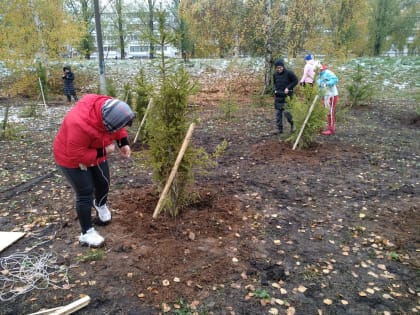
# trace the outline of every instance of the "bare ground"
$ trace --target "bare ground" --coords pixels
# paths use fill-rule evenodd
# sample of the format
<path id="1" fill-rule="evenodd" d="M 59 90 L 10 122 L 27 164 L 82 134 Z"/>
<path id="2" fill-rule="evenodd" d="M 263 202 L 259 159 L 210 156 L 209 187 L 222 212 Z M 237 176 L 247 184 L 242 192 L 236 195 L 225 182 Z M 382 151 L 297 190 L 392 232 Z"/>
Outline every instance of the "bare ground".
<path id="1" fill-rule="evenodd" d="M 234 90 L 238 92 L 234 97 L 241 109 L 230 119 L 225 119 L 219 105 L 225 100 L 227 83 L 221 82 L 195 96 L 192 102 L 202 120 L 193 134 L 193 142 L 211 152 L 225 138 L 229 146 L 210 174 L 197 176 L 195 192 L 201 197 L 175 219 L 160 215 L 156 220 L 151 217 L 158 200 L 148 169 L 138 160 L 125 161 L 116 156 L 111 156 L 112 186 L 109 201 L 114 214 L 111 225 L 96 227 L 106 239 L 104 251 L 93 251 L 78 244 L 79 226 L 75 217 L 73 193 L 53 164 L 51 142 L 68 105 L 58 104 L 50 109 L 51 122 L 47 123 L 45 116 L 28 121 L 20 139 L 1 142 L 0 226 L 2 231 L 26 231 L 26 236 L 1 253 L 2 262 L 12 255 L 24 252 L 28 258 L 51 253 L 49 264 L 68 268 L 68 284 L 63 271 L 54 275 L 45 289 L 31 289 L 9 301 L 0 301 L 0 314 L 26 314 L 67 304 L 85 295 L 91 296 L 91 303 L 76 314 L 237 314 L 414 314 L 420 312 L 420 250 L 419 177 L 420 171 L 419 124 L 415 114 L 415 101 L 396 99 L 374 102 L 367 107 L 351 109 L 344 120 L 338 123 L 337 135 L 318 138 L 316 145 L 307 150 L 292 150 L 287 135 L 275 136 L 273 107 L 255 107 L 249 103 L 254 90 L 252 80 L 245 77 Z M 0 281 L 3 287 L 2 298 L 6 299 L 8 282 Z M 16 282 L 15 290 L 22 290 L 26 285 Z M 5 276 L 7 268 L 3 265 L 0 272 Z"/>

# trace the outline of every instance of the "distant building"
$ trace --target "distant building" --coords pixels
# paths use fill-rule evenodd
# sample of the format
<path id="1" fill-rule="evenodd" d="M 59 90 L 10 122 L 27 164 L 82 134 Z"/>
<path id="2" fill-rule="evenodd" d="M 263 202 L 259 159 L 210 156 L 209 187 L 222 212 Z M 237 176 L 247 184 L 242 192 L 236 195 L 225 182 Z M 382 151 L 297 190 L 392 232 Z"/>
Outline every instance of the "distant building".
<path id="1" fill-rule="evenodd" d="M 125 15 L 125 21 L 128 21 L 124 28 L 126 31 L 126 35 L 124 39 L 125 47 L 125 59 L 132 59 L 149 58 L 150 54 L 150 44 L 142 38 L 142 32 L 144 32 L 144 25 L 140 22 L 138 17 L 134 14 L 130 13 Z M 101 23 L 103 35 L 103 51 L 105 59 L 121 59 L 121 50 L 118 46 L 119 41 L 115 27 L 112 23 L 113 14 L 109 13 L 101 13 Z M 180 55 L 178 49 L 171 45 L 165 45 L 164 50 L 165 57 L 179 57 Z M 158 57 L 161 52 L 161 46 L 155 46 L 154 55 Z M 97 48 L 96 51 L 91 54 L 91 58 L 98 58 Z M 94 42 L 96 47 L 96 32 L 93 32 Z M 158 29 L 156 25 L 155 30 Z"/>
<path id="2" fill-rule="evenodd" d="M 384 56 L 388 56 L 392 57 L 399 56 L 415 56 L 419 53 L 417 49 L 413 46 L 414 40 L 414 36 L 411 36 L 407 38 L 406 45 L 405 44 L 402 50 L 401 50 L 396 47 L 393 44 L 389 50 L 383 53 Z"/>

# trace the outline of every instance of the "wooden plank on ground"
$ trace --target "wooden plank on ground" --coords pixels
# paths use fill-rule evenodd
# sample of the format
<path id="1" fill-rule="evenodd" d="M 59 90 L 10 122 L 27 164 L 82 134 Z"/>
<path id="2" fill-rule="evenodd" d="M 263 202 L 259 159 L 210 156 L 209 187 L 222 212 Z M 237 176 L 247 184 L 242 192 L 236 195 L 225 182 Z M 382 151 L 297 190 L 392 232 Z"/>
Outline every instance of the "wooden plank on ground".
<path id="1" fill-rule="evenodd" d="M 54 308 L 41 311 L 34 313 L 28 314 L 31 315 L 68 315 L 73 313 L 88 305 L 90 301 L 91 300 L 89 296 L 84 296 L 84 297 L 77 300 L 65 306 L 59 307 Z"/>
<path id="2" fill-rule="evenodd" d="M 0 232 L 0 252 L 1 252 L 6 248 L 24 236 L 25 233 L 23 232 Z"/>

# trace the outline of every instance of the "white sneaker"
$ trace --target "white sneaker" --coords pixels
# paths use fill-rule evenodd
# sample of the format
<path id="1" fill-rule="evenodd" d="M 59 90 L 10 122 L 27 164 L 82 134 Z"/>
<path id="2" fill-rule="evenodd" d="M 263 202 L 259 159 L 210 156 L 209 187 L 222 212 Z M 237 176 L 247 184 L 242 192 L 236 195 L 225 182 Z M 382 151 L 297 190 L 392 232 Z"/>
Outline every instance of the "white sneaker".
<path id="1" fill-rule="evenodd" d="M 101 222 L 104 223 L 108 223 L 110 220 L 111 222 L 111 213 L 109 209 L 106 204 L 99 206 L 96 205 L 96 202 L 95 199 L 93 203 L 98 215 Z"/>
<path id="2" fill-rule="evenodd" d="M 79 242 L 83 245 L 86 245 L 92 247 L 100 247 L 102 246 L 104 242 L 104 238 L 98 234 L 98 233 L 92 226 L 85 234 L 81 234 L 79 238 Z"/>

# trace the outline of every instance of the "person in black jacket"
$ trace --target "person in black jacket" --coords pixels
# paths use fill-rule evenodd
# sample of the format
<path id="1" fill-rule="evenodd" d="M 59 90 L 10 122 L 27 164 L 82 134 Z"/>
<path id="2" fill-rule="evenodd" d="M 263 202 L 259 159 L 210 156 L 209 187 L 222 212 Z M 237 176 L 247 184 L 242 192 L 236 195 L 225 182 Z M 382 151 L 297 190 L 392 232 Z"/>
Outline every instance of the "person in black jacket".
<path id="1" fill-rule="evenodd" d="M 64 85 L 64 95 L 66 95 L 68 102 L 71 102 L 71 96 L 73 96 L 75 103 L 78 99 L 75 90 L 74 85 L 74 81 L 75 77 L 69 66 L 65 66 L 64 68 L 63 66 L 63 75 L 62 77 Z"/>
<path id="2" fill-rule="evenodd" d="M 283 60 L 276 60 L 275 63 L 275 71 L 273 75 L 274 94 L 275 98 L 276 122 L 279 133 L 283 133 L 283 112 L 291 127 L 291 132 L 295 131 L 294 130 L 293 118 L 290 112 L 284 110 L 285 105 L 288 97 L 293 97 L 293 89 L 298 83 L 298 79 L 294 72 L 285 68 Z"/>

